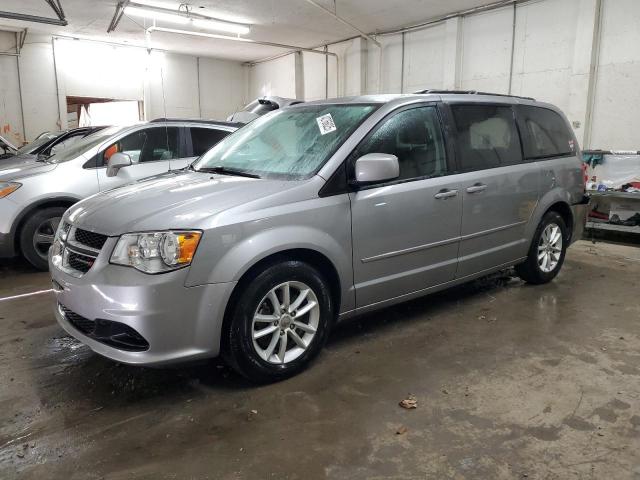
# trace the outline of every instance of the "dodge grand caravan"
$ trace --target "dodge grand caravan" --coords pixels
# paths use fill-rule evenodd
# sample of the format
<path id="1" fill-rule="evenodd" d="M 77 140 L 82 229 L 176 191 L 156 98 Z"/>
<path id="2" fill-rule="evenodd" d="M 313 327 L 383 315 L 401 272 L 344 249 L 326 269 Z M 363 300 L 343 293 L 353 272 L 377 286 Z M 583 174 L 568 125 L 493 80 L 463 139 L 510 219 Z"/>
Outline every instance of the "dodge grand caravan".
<path id="1" fill-rule="evenodd" d="M 319 353 L 335 321 L 436 291 L 511 266 L 530 284 L 549 282 L 560 272 L 568 245 L 580 236 L 585 222 L 584 186 L 578 145 L 564 115 L 556 107 L 529 99 L 483 94 L 439 93 L 413 95 L 371 96 L 313 102 L 276 110 L 258 119 L 225 139 L 186 169 L 99 194 L 77 203 L 65 213 L 49 256 L 56 301 L 55 316 L 64 329 L 100 354 L 123 363 L 150 365 L 221 355 L 242 375 L 259 382 L 283 379 L 300 371 Z"/>

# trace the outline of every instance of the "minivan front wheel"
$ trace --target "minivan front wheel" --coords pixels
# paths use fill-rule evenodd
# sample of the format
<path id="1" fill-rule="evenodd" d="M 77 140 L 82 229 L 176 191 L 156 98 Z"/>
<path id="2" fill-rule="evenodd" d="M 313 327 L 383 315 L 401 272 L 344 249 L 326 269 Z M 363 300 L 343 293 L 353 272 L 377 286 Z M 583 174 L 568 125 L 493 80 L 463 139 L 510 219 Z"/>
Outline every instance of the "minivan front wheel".
<path id="1" fill-rule="evenodd" d="M 541 284 L 549 282 L 558 274 L 563 264 L 568 244 L 567 228 L 563 219 L 558 213 L 551 211 L 544 216 L 535 233 L 526 261 L 515 267 L 518 275 L 529 284 Z"/>
<path id="2" fill-rule="evenodd" d="M 27 261 L 39 270 L 45 271 L 48 270 L 48 252 L 54 241 L 55 234 L 66 208 L 62 207 L 50 207 L 39 210 L 32 214 L 22 227 L 19 240 L 20 244 L 20 251 Z"/>
<path id="3" fill-rule="evenodd" d="M 288 261 L 269 266 L 249 282 L 240 286 L 242 290 L 235 300 L 228 328 L 223 337 L 225 357 L 231 366 L 248 379 L 261 383 L 281 380 L 296 374 L 305 368 L 319 353 L 326 340 L 334 313 L 334 308 L 329 289 L 322 275 L 312 266 L 300 261 Z"/>

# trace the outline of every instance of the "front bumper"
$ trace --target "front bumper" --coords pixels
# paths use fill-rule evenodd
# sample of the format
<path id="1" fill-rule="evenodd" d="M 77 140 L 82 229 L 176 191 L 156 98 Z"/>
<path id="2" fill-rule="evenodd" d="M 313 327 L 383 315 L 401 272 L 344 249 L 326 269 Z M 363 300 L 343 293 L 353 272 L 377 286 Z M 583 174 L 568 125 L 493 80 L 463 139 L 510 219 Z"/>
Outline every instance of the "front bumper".
<path id="1" fill-rule="evenodd" d="M 219 354 L 221 330 L 225 307 L 236 283 L 224 283 L 185 287 L 188 268 L 157 275 L 148 275 L 131 268 L 108 264 L 108 259 L 116 240 L 112 238 L 107 243 L 89 271 L 79 278 L 67 274 L 53 265 L 50 258 L 49 264 L 56 299 L 55 316 L 59 323 L 68 333 L 87 345 L 95 352 L 119 362 L 140 365 L 159 365 L 199 358 L 214 357 Z M 127 326 L 139 333 L 149 345 L 145 351 L 130 351 L 112 346 L 80 331 L 64 314 L 59 305 L 80 316 L 91 321 L 116 322 Z"/>

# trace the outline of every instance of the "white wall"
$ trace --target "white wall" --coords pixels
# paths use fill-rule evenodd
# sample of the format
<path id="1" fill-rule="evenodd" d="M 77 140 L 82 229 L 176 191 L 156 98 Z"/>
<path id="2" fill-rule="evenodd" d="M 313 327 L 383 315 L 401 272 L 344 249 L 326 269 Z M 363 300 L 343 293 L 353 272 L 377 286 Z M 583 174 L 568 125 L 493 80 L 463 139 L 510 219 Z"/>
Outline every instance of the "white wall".
<path id="1" fill-rule="evenodd" d="M 640 113 L 638 107 L 640 103 L 640 3 L 636 0 L 605 0 L 602 21 L 601 44 L 596 79 L 591 144 L 608 148 L 640 150 Z"/>
<path id="2" fill-rule="evenodd" d="M 444 89 L 444 58 L 446 31 L 445 23 L 441 23 L 425 29 L 406 33 L 404 41 L 405 46 L 404 61 L 404 75 L 401 93 L 411 93 L 419 90 L 430 89 Z"/>
<path id="3" fill-rule="evenodd" d="M 515 10 L 512 6 L 452 19 L 405 33 L 399 34 L 377 36 L 383 51 L 372 42 L 359 39 L 328 47 L 339 55 L 338 62 L 330 58 L 329 97 L 369 93 L 407 93 L 423 89 L 468 89 L 527 96 L 555 104 L 565 111 L 583 148 L 622 149 L 640 149 L 640 116 L 636 113 L 640 98 L 640 0 L 535 0 L 518 4 Z M 271 92 L 295 92 L 295 64 L 279 61 L 260 64 L 250 69 L 251 84 L 271 85 Z M 305 54 L 303 63 L 304 99 L 324 98 L 324 62 Z M 598 3 L 602 4 L 601 32 L 598 37 Z M 334 79 L 336 62 L 340 68 L 337 89 Z M 600 42 L 599 56 L 591 54 L 597 51 Z M 260 93 L 254 88 L 252 97 Z"/>
<path id="4" fill-rule="evenodd" d="M 24 131 L 22 120 L 21 105 L 19 95 L 15 94 L 19 91 L 18 58 L 13 56 L 0 56 L 0 134 L 17 145 L 21 145 L 24 138 Z M 15 34 L 8 32 L 0 32 L 0 51 L 6 52 L 15 51 L 16 43 L 16 38 Z"/>
<path id="5" fill-rule="evenodd" d="M 60 114 L 58 102 L 58 93 L 54 61 L 53 47 L 51 37 L 27 35 L 27 37 L 19 58 L 21 82 L 21 90 L 15 93 L 21 99 L 24 112 L 25 134 L 26 140 L 31 141 L 42 132 L 60 129 Z M 63 118 L 66 123 L 66 110 Z"/>
<path id="6" fill-rule="evenodd" d="M 248 95 L 248 67 L 236 62 L 200 57 L 199 62 L 199 72 L 200 78 L 199 82 L 201 118 L 212 119 L 224 119 L 231 113 L 240 109 L 252 99 Z"/>
<path id="7" fill-rule="evenodd" d="M 264 96 L 278 96 L 290 98 L 296 98 L 296 54 L 291 54 L 268 62 L 260 63 L 250 67 L 249 76 L 249 95 L 251 99 Z"/>
<path id="8" fill-rule="evenodd" d="M 461 33 L 461 57 L 459 86 L 464 89 L 501 93 L 508 93 L 511 67 L 511 57 L 513 33 L 513 13 L 512 8 L 505 8 L 463 18 Z"/>
<path id="9" fill-rule="evenodd" d="M 150 57 L 147 95 L 145 99 L 145 110 L 149 119 L 162 117 L 185 118 L 200 118 L 198 78 L 197 58 L 188 56 L 167 53 L 159 51 L 152 51 Z"/>
<path id="10" fill-rule="evenodd" d="M 580 0 L 547 0 L 543 2 L 535 2 L 518 7 L 517 13 L 512 94 L 532 96 L 538 99 L 553 103 L 565 111 L 569 109 L 570 80 L 575 48 L 575 43 L 578 26 L 577 21 L 581 4 Z"/>
<path id="11" fill-rule="evenodd" d="M 26 41 L 19 58 L 0 55 L 0 131 L 6 129 L 20 141 L 24 138 L 31 140 L 43 131 L 61 129 L 60 117 L 66 122 L 66 96 L 80 96 L 145 101 L 145 118 L 150 119 L 164 116 L 190 118 L 205 118 L 222 120 L 248 102 L 248 82 L 247 67 L 237 62 L 154 51 L 150 53 L 144 48 L 121 46 L 98 42 L 74 40 L 44 36 L 27 35 Z M 0 31 L 0 50 L 8 50 L 15 47 L 15 34 Z M 20 66 L 20 85 L 18 81 L 18 61 Z M 24 128 L 22 124 L 22 108 L 24 112 Z"/>

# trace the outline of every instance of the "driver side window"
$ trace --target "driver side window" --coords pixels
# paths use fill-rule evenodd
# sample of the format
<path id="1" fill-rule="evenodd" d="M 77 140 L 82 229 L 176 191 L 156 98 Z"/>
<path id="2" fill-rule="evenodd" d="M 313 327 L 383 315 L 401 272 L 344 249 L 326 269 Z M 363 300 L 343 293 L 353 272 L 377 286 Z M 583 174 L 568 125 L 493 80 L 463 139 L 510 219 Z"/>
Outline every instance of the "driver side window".
<path id="1" fill-rule="evenodd" d="M 178 141 L 179 143 L 178 127 L 155 127 L 137 131 L 130 134 L 115 142 L 104 150 L 103 155 L 103 164 L 105 167 L 112 155 L 116 153 L 124 153 L 129 155 L 133 164 L 156 161 L 161 161 L 179 158 L 178 151 Z"/>
<path id="2" fill-rule="evenodd" d="M 383 122 L 372 135 L 365 139 L 357 149 L 357 158 L 369 153 L 382 153 L 395 155 L 398 159 L 400 175 L 399 180 L 406 180 L 441 175 L 446 173 L 446 162 L 445 147 L 438 115 L 435 106 L 424 106 L 404 110 L 394 115 Z"/>

